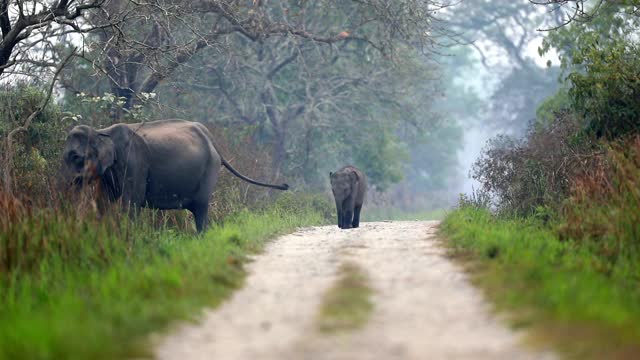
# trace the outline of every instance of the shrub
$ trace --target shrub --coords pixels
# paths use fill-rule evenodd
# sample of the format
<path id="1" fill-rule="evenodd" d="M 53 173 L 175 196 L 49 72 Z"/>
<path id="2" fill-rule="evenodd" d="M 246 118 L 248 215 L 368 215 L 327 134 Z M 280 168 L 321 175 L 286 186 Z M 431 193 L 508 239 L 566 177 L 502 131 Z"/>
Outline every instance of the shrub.
<path id="1" fill-rule="evenodd" d="M 640 135 L 629 139 L 615 143 L 608 147 L 606 153 L 598 156 L 597 166 L 592 167 L 590 171 L 574 180 L 571 196 L 564 207 L 565 222 L 559 228 L 560 237 L 583 241 L 585 245 L 592 247 L 608 261 L 597 265 L 606 271 L 622 259 L 632 259 L 640 257 Z M 640 272 L 635 265 L 635 275 L 640 277 Z"/>
<path id="2" fill-rule="evenodd" d="M 473 189 L 471 193 L 467 194 L 461 193 L 458 200 L 458 207 L 461 208 L 486 209 L 490 208 L 491 204 L 491 197 L 489 193 L 485 191 L 481 190 L 477 190 Z"/>
<path id="3" fill-rule="evenodd" d="M 569 194 L 572 179 L 590 168 L 598 151 L 598 147 L 593 139 L 581 131 L 580 122 L 568 111 L 557 112 L 555 120 L 548 124 L 533 124 L 524 138 L 519 140 L 506 136 L 499 136 L 490 140 L 479 159 L 473 165 L 472 176 L 481 183 L 483 192 L 490 194 L 500 212 L 524 216 L 534 214 L 541 206 L 556 209 Z"/>
<path id="4" fill-rule="evenodd" d="M 2 170 L 6 171 L 8 162 L 13 165 L 9 170 L 13 180 L 15 194 L 29 194 L 33 198 L 45 198 L 52 183 L 52 175 L 57 173 L 62 146 L 70 120 L 64 118 L 59 107 L 54 104 L 49 104 L 33 121 L 27 131 L 20 132 L 13 140 L 13 155 L 11 159 L 7 158 L 8 154 L 6 138 L 11 131 L 23 125 L 25 121 L 42 103 L 46 95 L 36 86 L 28 84 L 20 84 L 16 85 L 4 85 L 0 87 L 0 136 L 2 140 L 0 144 L 0 159 Z"/>
<path id="5" fill-rule="evenodd" d="M 222 157 L 241 173 L 248 177 L 259 181 L 278 184 L 284 182 L 275 173 L 272 167 L 272 161 L 270 153 L 261 148 L 248 136 L 238 136 L 212 124 L 205 124 L 213 136 L 216 148 Z M 226 168 L 222 168 L 214 193 L 210 209 L 210 221 L 217 222 L 223 220 L 227 215 L 236 213 L 248 208 L 255 208 L 260 204 L 272 200 L 281 190 L 273 190 L 250 184 L 238 178 L 229 172 Z"/>
<path id="6" fill-rule="evenodd" d="M 278 196 L 273 206 L 277 209 L 287 212 L 294 213 L 309 209 L 321 215 L 325 222 L 332 222 L 335 216 L 335 206 L 329 197 L 324 194 L 314 193 L 309 194 L 296 192 L 286 192 Z"/>
<path id="7" fill-rule="evenodd" d="M 148 224 L 154 224 L 153 212 L 144 212 L 133 222 L 127 215 L 120 212 L 107 212 L 102 218 L 98 219 L 94 200 L 84 194 L 73 201 L 58 199 L 56 205 L 51 207 L 43 207 L 31 206 L 0 190 L 0 274 L 23 273 L 37 272 L 43 270 L 41 265 L 55 260 L 60 261 L 69 266 L 106 266 L 113 256 L 126 250 L 125 243 L 130 246 L 156 235 Z"/>
<path id="8" fill-rule="evenodd" d="M 576 71 L 570 74 L 568 78 L 572 85 L 569 91 L 573 109 L 585 118 L 587 129 L 598 137 L 604 137 L 608 139 L 615 139 L 626 135 L 640 132 L 640 79 L 637 75 L 640 70 L 640 48 L 636 44 L 626 41 L 614 41 L 603 48 L 598 41 L 592 40 L 580 47 L 580 53 L 574 55 L 574 61 L 581 63 L 584 67 L 584 71 Z M 597 38 L 598 34 L 592 34 L 592 38 Z"/>

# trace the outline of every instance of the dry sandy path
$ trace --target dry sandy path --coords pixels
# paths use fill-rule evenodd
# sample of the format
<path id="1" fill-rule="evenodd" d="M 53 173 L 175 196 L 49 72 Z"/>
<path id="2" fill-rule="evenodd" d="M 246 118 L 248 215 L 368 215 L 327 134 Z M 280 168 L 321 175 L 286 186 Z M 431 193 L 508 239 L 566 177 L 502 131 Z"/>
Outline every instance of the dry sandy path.
<path id="1" fill-rule="evenodd" d="M 159 341 L 154 353 L 158 359 L 196 360 L 203 359 L 241 360 L 248 359 L 382 359 L 542 359 L 553 358 L 552 354 L 531 352 L 521 345 L 521 335 L 508 328 L 493 316 L 478 290 L 472 287 L 463 271 L 444 256 L 444 251 L 434 239 L 438 222 L 379 222 L 362 224 L 359 229 L 341 230 L 334 226 L 303 229 L 275 240 L 250 265 L 246 284 L 218 309 L 206 312 L 202 322 L 180 326 Z M 362 329 L 339 335 L 324 335 L 316 331 L 316 317 L 323 294 L 335 281 L 337 268 L 345 261 L 355 262 L 368 273 L 374 293 L 372 300 L 375 307 L 369 321 Z"/>

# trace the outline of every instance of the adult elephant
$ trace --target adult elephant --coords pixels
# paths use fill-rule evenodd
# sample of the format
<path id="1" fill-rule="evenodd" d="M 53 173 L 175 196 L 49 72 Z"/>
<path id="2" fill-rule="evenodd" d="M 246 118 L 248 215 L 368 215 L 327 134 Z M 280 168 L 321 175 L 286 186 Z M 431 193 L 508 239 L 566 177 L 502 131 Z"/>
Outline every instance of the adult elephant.
<path id="1" fill-rule="evenodd" d="M 338 227 L 342 229 L 359 228 L 360 215 L 367 189 L 367 179 L 365 174 L 357 168 L 349 165 L 342 168 L 334 172 L 330 172 L 330 182 L 336 205 L 338 222 Z"/>
<path id="2" fill-rule="evenodd" d="M 111 201 L 121 200 L 125 206 L 146 207 L 161 209 L 187 209 L 193 213 L 198 233 L 206 228 L 209 201 L 217 181 L 220 168 L 224 166 L 236 176 L 252 184 L 282 190 L 288 190 L 288 184 L 275 185 L 258 182 L 244 176 L 234 169 L 219 153 L 214 146 L 211 134 L 205 126 L 199 123 L 182 120 L 160 120 L 150 122 L 131 124 L 116 124 L 103 129 L 96 129 L 83 125 L 74 127 L 67 136 L 62 159 L 68 171 L 77 185 L 99 180 L 100 187 Z"/>

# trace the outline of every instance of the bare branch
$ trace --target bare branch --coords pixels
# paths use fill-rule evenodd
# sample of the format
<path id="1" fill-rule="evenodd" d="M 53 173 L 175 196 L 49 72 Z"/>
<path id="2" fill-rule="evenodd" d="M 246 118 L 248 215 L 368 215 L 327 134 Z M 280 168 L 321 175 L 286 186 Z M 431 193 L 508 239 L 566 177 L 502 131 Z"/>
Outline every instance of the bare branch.
<path id="1" fill-rule="evenodd" d="M 590 7 L 587 6 L 588 0 L 529 0 L 531 4 L 544 6 L 549 8 L 549 12 L 563 13 L 559 18 L 561 22 L 555 26 L 539 29 L 539 31 L 550 31 L 555 30 L 574 22 L 588 22 L 598 15 L 600 11 L 606 4 L 611 5 L 624 5 L 624 1 L 612 0 L 607 1 L 603 0 L 593 0 L 593 5 Z M 568 11 L 561 11 L 568 8 Z"/>

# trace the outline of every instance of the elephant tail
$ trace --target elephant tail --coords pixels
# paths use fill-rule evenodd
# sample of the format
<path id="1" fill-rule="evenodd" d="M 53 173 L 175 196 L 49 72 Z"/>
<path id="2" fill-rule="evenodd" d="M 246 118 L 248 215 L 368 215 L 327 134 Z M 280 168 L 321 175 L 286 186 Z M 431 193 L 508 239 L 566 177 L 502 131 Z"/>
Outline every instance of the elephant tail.
<path id="1" fill-rule="evenodd" d="M 290 185 L 286 184 L 278 185 L 262 183 L 255 180 L 249 178 L 241 174 L 230 165 L 225 159 L 220 159 L 222 160 L 222 164 L 232 173 L 236 176 L 243 180 L 255 185 L 272 188 L 282 190 L 288 190 Z"/>

